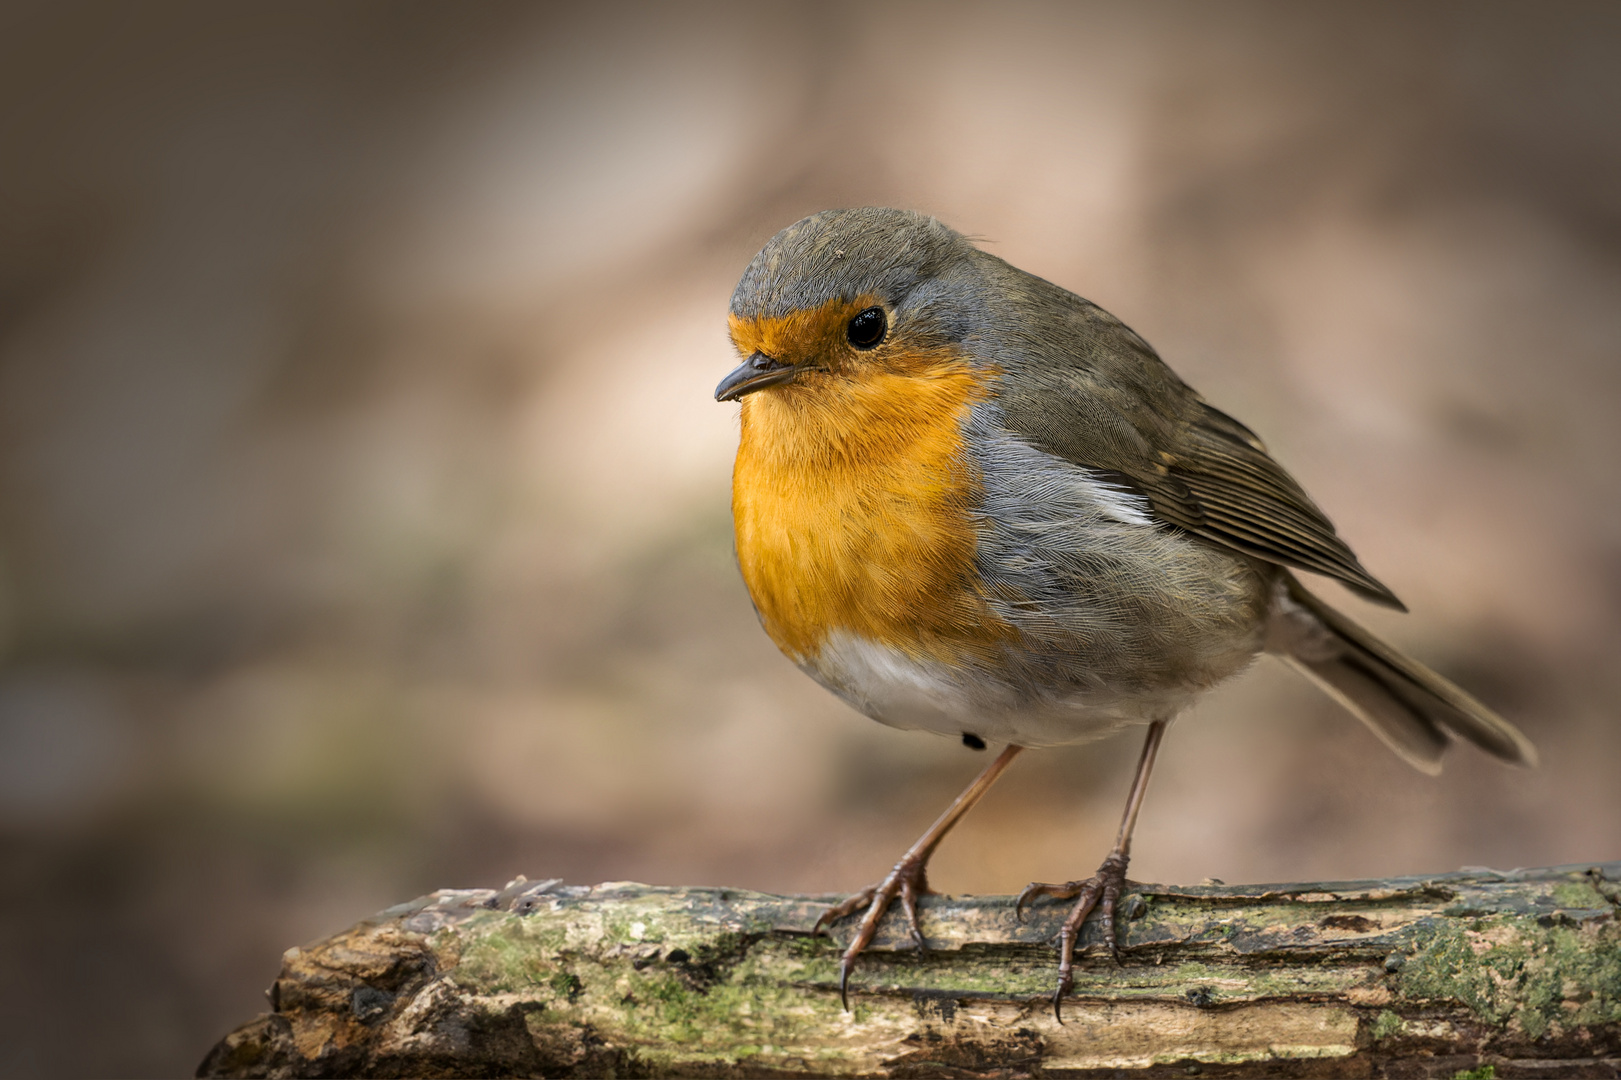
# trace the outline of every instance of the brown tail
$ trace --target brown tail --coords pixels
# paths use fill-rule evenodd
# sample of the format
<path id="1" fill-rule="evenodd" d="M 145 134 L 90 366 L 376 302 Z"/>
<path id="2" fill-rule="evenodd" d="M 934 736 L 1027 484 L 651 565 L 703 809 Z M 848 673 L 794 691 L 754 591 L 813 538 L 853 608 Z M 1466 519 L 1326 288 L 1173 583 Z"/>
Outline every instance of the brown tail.
<path id="1" fill-rule="evenodd" d="M 1371 728 L 1388 746 L 1409 763 L 1428 774 L 1439 774 L 1441 754 L 1454 734 L 1507 762 L 1532 767 L 1538 762 L 1535 748 L 1520 731 L 1442 676 L 1394 649 L 1305 590 L 1293 575 L 1285 571 L 1279 601 L 1268 635 L 1267 648 L 1298 668 Z"/>

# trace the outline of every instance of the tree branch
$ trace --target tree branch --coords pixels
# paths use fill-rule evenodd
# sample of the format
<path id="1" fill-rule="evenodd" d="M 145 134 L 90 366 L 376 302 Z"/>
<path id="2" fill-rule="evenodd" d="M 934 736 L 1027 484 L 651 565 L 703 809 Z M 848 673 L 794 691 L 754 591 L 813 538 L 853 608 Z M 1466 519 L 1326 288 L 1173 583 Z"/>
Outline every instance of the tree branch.
<path id="1" fill-rule="evenodd" d="M 1026 1074 L 1107 1075 L 1447 1076 L 1488 1065 L 1496 1076 L 1621 1076 L 1621 863 L 1500 873 L 1483 871 L 1378 881 L 1239 887 L 1134 885 L 1123 902 L 1125 966 L 1107 960 L 1096 925 L 1088 921 L 1063 1027 L 1052 1017 L 1053 938 L 1067 905 L 1042 904 L 1020 926 L 1007 897 L 928 897 L 921 909 L 931 951 L 919 957 L 892 913 L 852 979 L 852 1013 L 840 1010 L 837 988 L 838 942 L 808 933 L 829 898 L 783 897 L 716 888 L 659 888 L 623 883 L 586 887 L 519 880 L 503 890 L 445 890 L 388 910 L 333 938 L 289 952 L 270 996 L 273 1010 L 222 1039 L 198 1069 L 205 1076 L 850 1075 L 929 1077 Z"/>

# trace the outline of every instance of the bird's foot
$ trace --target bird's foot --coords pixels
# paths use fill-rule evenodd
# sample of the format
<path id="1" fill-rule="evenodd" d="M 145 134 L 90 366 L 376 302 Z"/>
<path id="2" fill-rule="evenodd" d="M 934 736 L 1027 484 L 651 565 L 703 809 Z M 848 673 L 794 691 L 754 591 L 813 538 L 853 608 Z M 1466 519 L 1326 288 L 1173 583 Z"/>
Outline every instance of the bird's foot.
<path id="1" fill-rule="evenodd" d="M 819 933 L 825 928 L 865 907 L 866 911 L 855 935 L 842 956 L 840 968 L 840 988 L 841 1002 L 848 1011 L 847 987 L 855 960 L 871 942 L 882 918 L 893 901 L 899 899 L 908 923 L 911 936 L 919 952 L 927 951 L 918 918 L 917 903 L 919 897 L 930 894 L 926 878 L 926 860 L 902 859 L 880 883 L 867 888 L 825 911 L 819 918 L 812 933 Z"/>
<path id="2" fill-rule="evenodd" d="M 1095 907 L 1100 911 L 1103 935 L 1110 953 L 1116 963 L 1120 963 L 1120 951 L 1114 925 L 1116 908 L 1126 882 L 1127 856 L 1117 853 L 1106 858 L 1092 878 L 1060 884 L 1030 883 L 1016 900 L 1016 916 L 1022 922 L 1025 905 L 1036 897 L 1049 896 L 1063 900 L 1077 898 L 1060 931 L 1058 946 L 1060 955 L 1057 987 L 1052 999 L 1055 1017 L 1062 1024 L 1061 1002 L 1073 986 L 1073 954 L 1082 924 Z"/>

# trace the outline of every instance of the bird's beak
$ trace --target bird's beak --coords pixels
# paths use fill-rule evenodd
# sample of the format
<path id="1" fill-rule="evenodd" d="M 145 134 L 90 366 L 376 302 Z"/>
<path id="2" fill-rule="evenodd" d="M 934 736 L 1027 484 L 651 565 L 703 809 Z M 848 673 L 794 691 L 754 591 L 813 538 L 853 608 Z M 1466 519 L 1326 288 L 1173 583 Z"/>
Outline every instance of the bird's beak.
<path id="1" fill-rule="evenodd" d="M 785 364 L 756 351 L 723 379 L 715 390 L 715 399 L 719 402 L 735 400 L 755 391 L 791 381 L 801 369 L 801 365 Z"/>

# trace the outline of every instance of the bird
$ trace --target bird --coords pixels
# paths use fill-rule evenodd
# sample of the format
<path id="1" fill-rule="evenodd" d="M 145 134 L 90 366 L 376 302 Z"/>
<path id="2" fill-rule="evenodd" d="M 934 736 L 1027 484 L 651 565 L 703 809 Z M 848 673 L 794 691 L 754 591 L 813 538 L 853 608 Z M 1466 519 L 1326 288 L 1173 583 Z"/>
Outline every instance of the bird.
<path id="1" fill-rule="evenodd" d="M 715 400 L 742 403 L 731 498 L 737 562 L 762 627 L 780 651 L 818 683 L 876 722 L 1004 748 L 880 881 L 823 912 L 816 931 L 861 913 L 840 963 L 839 993 L 846 1008 L 854 965 L 897 900 L 915 946 L 926 947 L 917 912 L 934 849 L 1023 750 L 1084 743 L 1131 728 L 1147 729 L 1115 844 L 1092 876 L 1060 883 L 1031 882 L 1017 898 L 1016 916 L 1045 899 L 1073 902 L 1059 932 L 1054 1012 L 1060 1023 L 1081 925 L 1096 910 L 1110 955 L 1122 960 L 1113 922 L 1126 881 L 1134 828 L 1167 725 L 1196 698 L 1270 653 L 1305 674 L 1412 766 L 1434 775 L 1453 736 L 1513 765 L 1534 766 L 1536 749 L 1520 731 L 1453 683 L 1380 639 L 1306 589 L 1295 572 L 1322 574 L 1374 604 L 1406 611 L 1398 597 L 1364 568 L 1322 511 L 1247 426 L 1213 406 L 1179 378 L 1142 337 L 1099 306 L 1001 259 L 923 212 L 866 207 L 820 211 L 778 232 L 748 264 L 731 297 L 727 329 L 741 361 L 717 386 Z"/>

